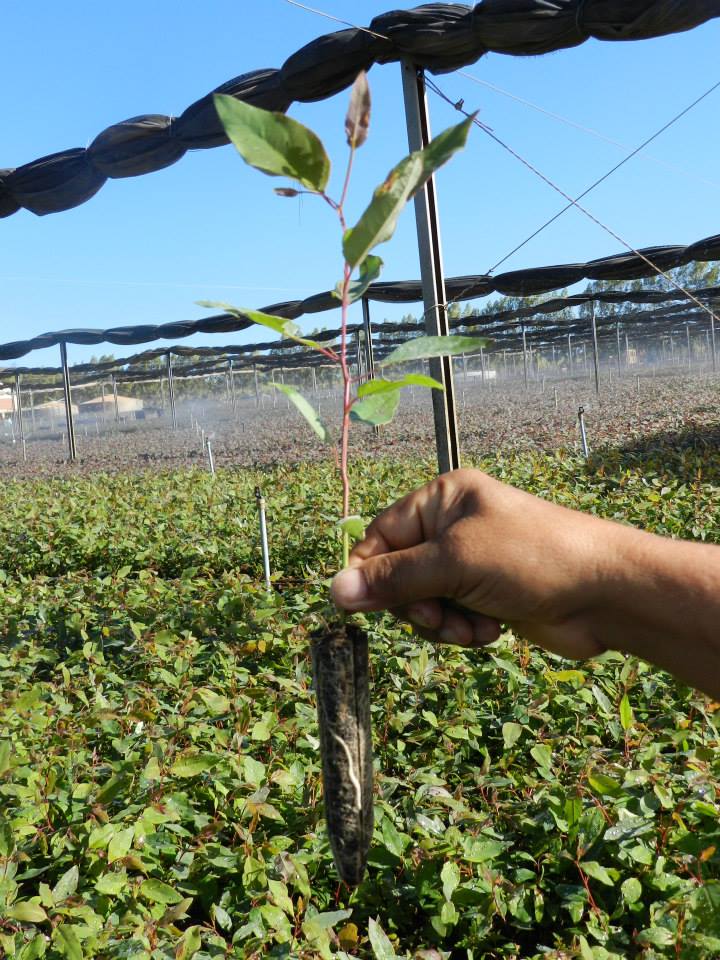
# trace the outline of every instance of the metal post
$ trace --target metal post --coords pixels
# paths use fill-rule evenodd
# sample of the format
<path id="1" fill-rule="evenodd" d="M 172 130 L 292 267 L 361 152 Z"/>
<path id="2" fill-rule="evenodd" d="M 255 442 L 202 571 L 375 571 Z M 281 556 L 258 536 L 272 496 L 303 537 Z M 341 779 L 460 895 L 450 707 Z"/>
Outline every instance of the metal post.
<path id="1" fill-rule="evenodd" d="M 67 355 L 67 347 L 65 341 L 60 341 L 60 347 L 63 381 L 63 386 L 67 431 L 69 461 L 74 462 L 76 458 L 76 449 L 74 423 L 72 410 L 71 389 L 69 374 Z"/>
<path id="2" fill-rule="evenodd" d="M 629 359 L 629 339 L 627 331 L 624 336 L 625 340 L 625 367 L 629 367 L 630 364 Z"/>
<path id="3" fill-rule="evenodd" d="M 234 376 L 233 360 L 229 359 L 228 363 L 229 369 L 229 376 L 231 400 L 231 407 L 234 412 L 237 407 L 237 401 Z"/>
<path id="4" fill-rule="evenodd" d="M 317 381 L 316 370 L 315 366 L 311 366 L 312 380 L 312 384 L 313 394 L 317 394 L 318 390 Z"/>
<path id="5" fill-rule="evenodd" d="M 524 384 L 526 391 L 528 388 L 528 367 L 527 350 L 526 331 L 524 323 L 522 326 L 522 336 L 523 358 L 524 380 Z"/>
<path id="6" fill-rule="evenodd" d="M 255 391 L 255 397 L 256 407 L 260 407 L 260 396 L 258 376 L 257 365 L 253 364 L 254 385 Z M 274 383 L 274 376 L 273 381 Z"/>
<path id="7" fill-rule="evenodd" d="M 23 411 L 20 384 L 20 374 L 15 374 L 15 392 L 16 408 L 18 424 L 19 436 L 22 448 L 23 461 L 27 461 L 27 455 L 23 419 Z"/>
<path id="8" fill-rule="evenodd" d="M 571 343 L 572 337 L 572 333 L 568 333 L 567 337 L 568 347 L 568 370 L 569 376 L 573 376 L 573 366 L 572 347 Z"/>
<path id="9" fill-rule="evenodd" d="M 372 337 L 372 328 L 368 297 L 362 297 L 362 304 L 363 321 L 365 337 L 365 356 L 368 379 L 375 379 L 375 372 L 374 355 Z"/>
<path id="10" fill-rule="evenodd" d="M 261 546 L 266 590 L 269 592 L 272 590 L 270 564 L 266 517 L 265 508 L 265 501 L 260 488 L 256 486 L 255 493 L 259 516 Z"/>
<path id="11" fill-rule="evenodd" d="M 482 346 L 480 349 L 480 360 L 481 378 L 481 382 L 484 386 L 486 380 L 485 363 L 484 350 Z"/>
<path id="12" fill-rule="evenodd" d="M 102 413 L 101 415 L 104 424 L 105 418 L 105 384 L 104 379 L 101 383 L 101 407 Z"/>
<path id="13" fill-rule="evenodd" d="M 168 393 L 171 411 L 172 429 L 175 430 L 177 426 L 175 398 L 174 379 L 172 364 L 172 355 L 169 351 L 166 358 L 168 385 Z"/>
<path id="14" fill-rule="evenodd" d="M 208 455 L 208 459 L 210 472 L 213 477 L 215 476 L 215 465 L 212 450 L 211 441 L 209 437 L 206 440 L 206 447 Z"/>
<path id="15" fill-rule="evenodd" d="M 29 389 L 30 406 L 32 429 L 33 436 L 35 435 L 36 429 L 36 424 L 34 402 L 33 391 Z"/>
<path id="16" fill-rule="evenodd" d="M 115 374 L 112 374 L 112 384 L 114 404 L 114 410 L 115 424 L 119 423 L 119 411 L 118 400 L 117 383 L 116 379 Z"/>
<path id="17" fill-rule="evenodd" d="M 584 458 L 589 459 L 589 452 L 584 417 L 584 407 L 580 406 L 578 410 L 578 418 Z"/>
<path id="18" fill-rule="evenodd" d="M 425 326 L 427 335 L 446 336 L 449 332 L 435 178 L 431 176 L 425 186 L 415 197 L 415 211 L 422 284 Z M 441 474 L 460 467 L 460 456 L 453 374 L 452 358 L 448 356 L 430 360 L 431 375 L 443 384 L 444 390 L 431 391 L 433 404 L 438 464 Z M 409 148 L 413 152 L 428 146 L 431 137 L 423 70 L 406 61 L 401 64 Z"/>
<path id="19" fill-rule="evenodd" d="M 691 351 L 691 347 L 690 332 L 689 323 L 686 323 L 687 352 L 688 358 L 688 367 L 690 370 L 692 366 Z"/>
<path id="20" fill-rule="evenodd" d="M 596 314 L 594 304 L 592 310 L 591 318 L 593 345 L 593 360 L 594 368 L 595 392 L 599 395 L 600 390 L 599 367 L 598 344 Z"/>
<path id="21" fill-rule="evenodd" d="M 711 313 L 711 325 L 710 329 L 711 333 L 712 366 L 713 372 L 715 372 L 717 367 L 716 342 L 715 329 L 715 317 L 714 313 Z"/>
<path id="22" fill-rule="evenodd" d="M 618 375 L 622 374 L 621 373 L 621 351 L 620 328 L 619 321 L 616 321 L 616 333 L 617 355 L 617 367 Z"/>

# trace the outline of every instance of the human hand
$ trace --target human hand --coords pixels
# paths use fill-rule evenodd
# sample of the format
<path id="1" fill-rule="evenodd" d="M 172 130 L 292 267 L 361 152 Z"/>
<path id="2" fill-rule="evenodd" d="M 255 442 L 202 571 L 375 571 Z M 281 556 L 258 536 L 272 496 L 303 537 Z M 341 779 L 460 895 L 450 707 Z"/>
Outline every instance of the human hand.
<path id="1" fill-rule="evenodd" d="M 425 638 L 469 646 L 483 646 L 499 637 L 501 621 L 530 640 L 566 657 L 584 658 L 600 654 L 605 648 L 595 627 L 604 604 L 604 588 L 611 575 L 615 534 L 625 528 L 550 503 L 499 482 L 476 470 L 459 470 L 441 476 L 397 502 L 372 522 L 363 541 L 352 551 L 349 568 L 337 575 L 332 586 L 333 599 L 340 607 L 354 612 L 388 609 L 413 623 Z"/>

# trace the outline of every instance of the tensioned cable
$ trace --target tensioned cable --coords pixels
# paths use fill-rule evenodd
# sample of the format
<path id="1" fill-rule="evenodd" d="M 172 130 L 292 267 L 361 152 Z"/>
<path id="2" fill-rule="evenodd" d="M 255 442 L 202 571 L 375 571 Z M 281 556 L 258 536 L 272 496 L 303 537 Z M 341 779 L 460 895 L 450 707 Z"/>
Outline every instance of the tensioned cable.
<path id="1" fill-rule="evenodd" d="M 638 154 L 648 145 L 655 140 L 712 93 L 720 87 L 719 80 L 694 101 L 676 115 L 661 128 L 644 141 L 602 176 L 595 181 L 574 199 L 571 198 L 545 178 L 550 185 L 568 199 L 569 203 L 530 235 L 487 271 L 489 275 L 549 226 L 562 216 L 568 209 L 575 206 L 584 213 L 589 214 L 577 203 Z M 598 224 L 607 230 L 600 222 L 596 220 Z M 614 235 L 616 240 L 620 238 Z"/>
<path id="2" fill-rule="evenodd" d="M 536 175 L 568 201 L 568 205 L 489 270 L 488 275 L 571 207 L 575 207 L 635 255 L 645 262 L 655 272 L 666 279 L 674 288 L 683 293 L 709 315 L 714 324 L 716 317 L 712 311 L 646 256 L 636 249 L 596 217 L 578 202 L 599 184 L 603 182 L 651 142 L 720 86 L 720 80 L 620 162 L 576 199 L 573 198 L 501 139 L 489 128 L 474 116 L 471 121 Z M 372 34 L 380 39 L 389 40 L 387 37 L 338 18 L 324 11 L 306 5 L 295 0 L 285 0 L 290 4 L 319 16 Z M 465 116 L 470 118 L 471 114 L 463 108 L 464 100 L 453 101 L 435 83 L 424 75 L 424 81 L 431 90 Z"/>
<path id="3" fill-rule="evenodd" d="M 717 319 L 714 313 L 670 275 L 659 267 L 643 253 L 635 248 L 583 206 L 563 190 L 529 161 L 522 156 L 470 113 L 464 109 L 464 100 L 454 101 L 441 90 L 435 82 L 425 76 L 425 83 L 434 93 L 473 122 L 479 128 L 544 182 L 568 201 L 568 206 L 553 218 L 553 221 L 566 210 L 574 206 L 594 223 L 624 246 L 628 250 L 642 260 L 655 272 L 667 280 L 674 288 L 683 293 L 711 317 L 713 321 Z M 720 85 L 720 80 L 700 98 L 697 103 Z M 490 273 L 516 251 L 514 251 L 490 269 Z M 523 246 L 533 238 L 528 238 L 516 250 Z M 456 299 L 461 299 L 463 290 Z M 607 179 L 608 174 L 600 180 Z M 633 155 L 639 151 L 639 146 Z M 537 235 L 537 230 L 533 236 Z"/>
<path id="4" fill-rule="evenodd" d="M 318 9 L 306 5 L 296 0 L 284 0 L 289 4 L 303 10 L 325 18 L 331 21 L 359 30 L 379 39 L 385 40 L 389 40 L 389 38 L 368 28 L 359 26 L 349 21 L 342 19 Z"/>
<path id="5" fill-rule="evenodd" d="M 626 144 L 607 136 L 594 128 L 587 127 L 541 106 L 465 71 L 459 69 L 458 75 L 531 109 L 549 118 L 624 150 L 631 149 Z M 696 175 L 685 169 L 656 157 L 650 156 L 646 157 L 653 162 L 686 177 L 716 188 L 720 188 L 720 184 L 701 176 Z"/>

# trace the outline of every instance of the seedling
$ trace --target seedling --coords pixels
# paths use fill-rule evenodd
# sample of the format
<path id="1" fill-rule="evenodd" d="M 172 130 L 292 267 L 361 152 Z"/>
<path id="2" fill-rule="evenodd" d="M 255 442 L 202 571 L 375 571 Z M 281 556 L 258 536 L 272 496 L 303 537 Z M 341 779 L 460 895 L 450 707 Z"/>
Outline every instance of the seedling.
<path id="1" fill-rule="evenodd" d="M 274 330 L 286 339 L 315 351 L 340 368 L 342 379 L 341 430 L 334 439 L 315 408 L 297 389 L 283 383 L 272 382 L 300 412 L 322 444 L 337 444 L 342 493 L 338 524 L 342 542 L 342 566 L 348 566 L 351 541 L 364 535 L 360 513 L 352 511 L 348 459 L 351 422 L 361 422 L 374 427 L 390 423 L 398 409 L 403 388 L 444 389 L 440 382 L 422 373 L 409 373 L 394 379 L 382 377 L 364 382 L 351 374 L 347 326 L 349 309 L 380 276 L 383 261 L 371 251 L 392 237 L 401 211 L 438 168 L 464 147 L 474 116 L 440 134 L 425 149 L 410 154 L 393 167 L 354 227 L 346 222 L 346 205 L 355 155 L 367 139 L 372 102 L 365 73 L 360 73 L 353 86 L 344 126 L 349 151 L 339 198 L 327 193 L 332 165 L 317 134 L 284 114 L 267 112 L 225 95 L 215 95 L 215 106 L 228 136 L 246 162 L 267 175 L 289 178 L 296 186 L 275 188 L 279 197 L 316 196 L 333 212 L 341 232 L 343 274 L 333 290 L 341 310 L 340 343 L 324 344 L 302 336 L 296 323 L 284 318 L 215 301 L 201 303 Z M 320 728 L 326 810 L 332 848 L 341 877 L 351 885 L 362 880 L 372 829 L 372 763 L 368 690 L 367 640 L 358 627 L 341 622 L 315 636 L 312 649 Z M 424 336 L 403 343 L 378 364 L 382 370 L 429 358 L 475 352 L 489 341 L 469 336 Z"/>

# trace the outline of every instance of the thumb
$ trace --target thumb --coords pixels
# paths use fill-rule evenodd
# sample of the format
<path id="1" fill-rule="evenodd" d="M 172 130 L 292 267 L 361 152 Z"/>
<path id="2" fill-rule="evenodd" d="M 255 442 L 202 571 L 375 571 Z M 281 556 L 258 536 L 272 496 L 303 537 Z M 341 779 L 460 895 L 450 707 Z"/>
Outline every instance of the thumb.
<path id="1" fill-rule="evenodd" d="M 441 562 L 437 543 L 425 542 L 414 547 L 380 555 L 356 562 L 350 567 L 338 573 L 331 584 L 331 594 L 336 604 L 341 608 L 353 611 L 373 611 L 399 607 L 420 600 L 450 596 L 450 580 L 447 561 Z"/>

